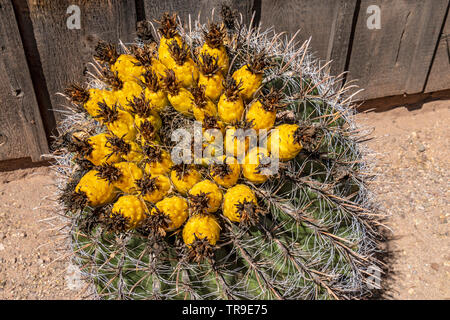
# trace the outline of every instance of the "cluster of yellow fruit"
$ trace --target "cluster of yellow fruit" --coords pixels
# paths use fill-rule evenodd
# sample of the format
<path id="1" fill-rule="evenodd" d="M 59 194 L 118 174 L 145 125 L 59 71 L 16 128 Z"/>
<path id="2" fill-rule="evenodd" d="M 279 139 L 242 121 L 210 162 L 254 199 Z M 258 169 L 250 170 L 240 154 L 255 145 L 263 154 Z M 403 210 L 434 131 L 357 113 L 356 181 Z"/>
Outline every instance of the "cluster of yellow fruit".
<path id="1" fill-rule="evenodd" d="M 215 245 L 220 235 L 220 219 L 215 215 L 220 209 L 224 217 L 234 222 L 248 222 L 259 212 L 257 199 L 253 190 L 244 184 L 245 180 L 258 184 L 265 182 L 269 177 L 260 171 L 262 158 L 270 155 L 270 146 L 277 145 L 280 161 L 287 161 L 294 158 L 302 148 L 298 124 L 282 124 L 276 127 L 278 133 L 276 142 L 269 134 L 267 150 L 258 146 L 248 151 L 248 140 L 239 140 L 234 133 L 243 123 L 257 132 L 262 129 L 273 130 L 282 95 L 280 91 L 271 90 L 264 95 L 258 93 L 262 87 L 264 70 L 267 66 L 265 54 L 254 55 L 247 63 L 230 75 L 230 59 L 226 47 L 226 34 L 221 27 L 213 23 L 204 35 L 205 43 L 200 47 L 192 51 L 177 31 L 176 16 L 165 14 L 161 20 L 159 48 L 155 42 L 132 47 L 129 53 L 119 55 L 113 45 L 102 43 L 97 47 L 95 58 L 104 66 L 104 82 L 108 85 L 107 89 L 85 89 L 75 84 L 65 91 L 73 103 L 80 105 L 107 130 L 103 133 L 85 138 L 82 132 L 73 134 L 78 155 L 95 166 L 82 177 L 75 189 L 76 197 L 84 199 L 83 205 L 99 207 L 111 204 L 110 218 L 119 216 L 125 219 L 127 229 L 138 228 L 153 218 L 158 217 L 159 225 L 153 228 L 163 234 L 177 230 L 182 227 L 182 238 L 189 247 L 198 239 L 206 239 L 211 245 Z M 235 157 L 224 156 L 221 164 L 186 165 L 182 164 L 174 165 L 169 151 L 162 146 L 159 134 L 163 124 L 160 115 L 169 105 L 186 117 L 192 117 L 203 124 L 203 129 L 216 128 L 225 134 L 224 149 Z M 241 166 L 236 159 L 242 151 L 257 161 L 245 161 Z M 204 139 L 210 143 L 214 139 L 204 131 Z M 242 173 L 244 183 L 238 183 Z"/>

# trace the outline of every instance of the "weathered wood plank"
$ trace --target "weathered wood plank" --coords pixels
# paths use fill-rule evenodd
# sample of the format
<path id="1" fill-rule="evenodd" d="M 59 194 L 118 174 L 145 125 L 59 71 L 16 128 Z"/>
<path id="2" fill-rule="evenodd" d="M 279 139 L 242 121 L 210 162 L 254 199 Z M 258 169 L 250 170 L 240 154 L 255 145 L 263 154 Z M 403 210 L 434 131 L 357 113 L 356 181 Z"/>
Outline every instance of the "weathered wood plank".
<path id="1" fill-rule="evenodd" d="M 224 3 L 237 10 L 243 15 L 244 23 L 248 24 L 251 19 L 254 2 L 253 0 L 230 0 L 226 1 L 220 0 L 173 0 L 169 1 L 151 0 L 144 0 L 145 15 L 146 19 L 151 21 L 158 20 L 164 12 L 177 12 L 182 21 L 187 25 L 189 13 L 191 16 L 191 21 L 196 20 L 199 13 L 200 13 L 200 22 L 206 22 L 211 19 L 212 8 L 215 8 L 215 19 L 220 17 L 221 4 Z"/>
<path id="2" fill-rule="evenodd" d="M 349 79 L 359 79 L 358 84 L 366 90 L 359 95 L 359 99 L 370 99 L 387 96 L 418 93 L 423 91 L 433 55 L 448 4 L 448 0 L 435 0 L 431 1 L 413 0 L 400 0 L 396 1 L 384 0 L 362 0 L 353 41 L 349 65 Z M 367 8 L 372 5 L 377 5 L 381 10 L 381 29 L 368 29 L 367 20 L 370 16 L 367 12 Z"/>
<path id="3" fill-rule="evenodd" d="M 16 22 L 13 8 L 10 1 L 2 0 L 0 2 L 0 161 L 5 160 L 29 157 L 34 161 L 40 161 L 40 155 L 48 152 L 48 144 L 42 122 L 23 48 L 18 27 Z"/>
<path id="4" fill-rule="evenodd" d="M 430 72 L 428 80 L 426 85 L 425 92 L 432 92 L 441 90 L 445 90 L 450 88 L 450 16 L 448 11 L 445 24 L 441 35 L 436 53 Z"/>
<path id="5" fill-rule="evenodd" d="M 330 74 L 337 75 L 344 72 L 350 39 L 353 17 L 357 1 L 355 0 L 306 0 L 302 1 L 294 0 L 262 0 L 261 5 L 261 23 L 263 28 L 274 26 L 275 30 L 278 32 L 286 31 L 288 35 L 292 36 L 299 29 L 301 30 L 297 38 L 301 42 L 308 40 L 311 36 L 310 50 L 319 58 L 326 61 L 333 60 L 331 67 Z"/>
<path id="6" fill-rule="evenodd" d="M 83 76 L 88 69 L 88 63 L 92 61 L 92 54 L 99 39 L 117 42 L 121 40 L 125 43 L 134 41 L 135 36 L 136 18 L 135 1 L 105 0 L 64 0 L 56 1 L 34 0 L 27 0 L 30 18 L 34 31 L 35 38 L 53 109 L 59 110 L 66 102 L 64 98 L 55 94 L 62 91 L 68 83 L 74 81 L 84 81 Z M 80 29 L 68 29 L 67 20 L 73 15 L 75 11 L 66 12 L 70 5 L 77 5 L 80 9 Z M 54 115 L 58 121 L 63 115 L 57 111 Z"/>

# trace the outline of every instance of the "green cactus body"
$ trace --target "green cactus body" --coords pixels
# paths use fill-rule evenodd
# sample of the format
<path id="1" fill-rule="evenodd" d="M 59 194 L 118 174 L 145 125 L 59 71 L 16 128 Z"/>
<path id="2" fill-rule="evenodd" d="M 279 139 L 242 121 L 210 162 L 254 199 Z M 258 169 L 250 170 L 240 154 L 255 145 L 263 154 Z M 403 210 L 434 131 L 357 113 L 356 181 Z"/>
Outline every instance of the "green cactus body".
<path id="1" fill-rule="evenodd" d="M 295 48 L 292 42 L 282 42 L 279 37 L 275 40 L 273 30 L 265 31 L 240 26 L 239 37 L 228 43 L 229 60 L 234 62 L 230 67 L 230 75 L 245 65 L 250 65 L 255 74 L 241 71 L 242 78 L 263 74 L 261 92 L 263 95 L 278 89 L 283 98 L 283 107 L 278 106 L 275 126 L 295 123 L 298 127 L 293 139 L 302 144 L 302 150 L 293 159 L 282 163 L 275 177 L 256 185 L 241 177 L 238 183 L 249 186 L 257 199 L 257 206 L 245 210 L 243 202 L 240 222 L 231 222 L 220 209 L 213 213 L 201 212 L 201 196 L 183 200 L 187 196 L 169 187 L 160 196 L 177 196 L 176 210 L 170 213 L 177 218 L 181 227 L 169 227 L 163 223 L 164 214 L 155 209 L 155 204 L 135 199 L 156 186 L 145 180 L 154 177 L 145 171 L 149 163 L 161 167 L 157 174 L 170 175 L 171 160 L 162 160 L 156 141 L 145 142 L 139 134 L 147 134 L 149 139 L 155 135 L 161 137 L 162 145 L 170 146 L 171 134 L 177 128 L 193 128 L 193 119 L 168 108 L 161 111 L 162 131 L 150 126 L 138 134 L 135 140 L 137 152 L 143 149 L 143 160 L 133 164 L 134 172 L 144 174 L 141 179 L 130 179 L 129 193 L 135 195 L 133 214 L 139 209 L 146 211 L 144 219 L 140 214 L 131 229 L 126 216 L 111 216 L 112 203 L 99 208 L 90 208 L 83 202 L 83 194 L 74 194 L 74 187 L 87 169 L 94 166 L 80 156 L 89 151 L 80 139 L 75 146 L 61 143 L 55 166 L 61 177 L 61 201 L 65 214 L 70 219 L 72 228 L 69 231 L 74 259 L 100 299 L 340 299 L 340 298 L 358 298 L 370 294 L 370 290 L 364 283 L 365 271 L 371 265 L 379 265 L 375 258 L 376 238 L 379 235 L 376 215 L 370 214 L 373 209 L 366 186 L 368 166 L 363 161 L 364 152 L 357 146 L 360 138 L 355 130 L 350 99 L 345 99 L 346 87 L 337 90 L 336 80 L 318 67 L 305 47 Z M 198 239 L 192 245 L 183 242 L 182 229 L 194 214 L 212 215 L 220 227 L 220 236 L 217 242 L 211 240 L 214 234 Z M 109 131 L 86 114 L 74 113 L 60 126 L 63 135 L 75 135 L 74 123 L 91 135 Z M 201 23 L 188 32 L 190 34 L 179 34 L 180 39 L 190 39 L 192 53 L 203 44 Z M 175 96 L 180 89 L 176 76 L 168 71 L 160 86 Z M 97 168 L 113 184 L 127 173 L 116 171 L 114 165 Z M 164 34 L 179 37 L 173 26 L 177 21 L 165 15 Z M 228 96 L 239 99 L 239 85 L 231 83 Z M 135 105 L 144 114 L 150 114 L 151 104 Z M 201 179 L 208 179 L 207 171 L 199 165 L 195 168 L 202 176 Z M 126 151 L 127 144 L 115 139 L 115 147 Z M 212 127 L 218 127 L 218 119 L 212 119 Z M 237 30 L 228 30 L 229 34 L 237 34 Z M 228 190 L 215 191 L 220 200 L 220 193 Z M 269 62 L 261 60 L 264 53 Z M 247 61 L 247 57 L 255 57 L 254 61 Z"/>

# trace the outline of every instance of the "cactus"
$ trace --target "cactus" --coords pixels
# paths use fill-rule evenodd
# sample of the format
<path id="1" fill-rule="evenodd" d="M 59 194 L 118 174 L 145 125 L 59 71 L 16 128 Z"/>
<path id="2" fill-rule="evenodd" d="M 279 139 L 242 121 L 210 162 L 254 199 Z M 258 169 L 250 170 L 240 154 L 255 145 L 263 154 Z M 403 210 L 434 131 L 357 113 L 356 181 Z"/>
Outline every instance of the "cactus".
<path id="1" fill-rule="evenodd" d="M 354 122 L 350 86 L 341 86 L 339 77 L 331 77 L 308 51 L 308 41 L 299 47 L 294 38 L 285 41 L 271 29 L 265 30 L 246 26 L 234 15 L 222 17 L 222 23 L 208 26 L 196 21 L 188 30 L 177 24 L 175 16 L 166 14 L 161 20 L 165 46 L 159 50 L 165 61 L 157 59 L 158 46 L 153 37 L 139 38 L 136 44 L 121 45 L 122 55 L 114 45 L 99 44 L 93 65 L 98 74 L 90 79 L 87 87 L 97 89 L 95 96 L 81 85 L 72 85 L 65 93 L 70 102 L 65 120 L 61 122 L 54 149 L 55 170 L 59 175 L 59 205 L 70 222 L 69 235 L 74 260 L 80 267 L 82 274 L 94 285 L 97 297 L 107 299 L 343 299 L 364 298 L 373 292 L 366 283 L 368 267 L 381 264 L 376 257 L 379 220 L 371 201 L 367 183 L 370 178 L 363 150 L 359 145 L 362 135 Z M 216 128 L 252 128 L 262 112 L 267 112 L 267 119 L 256 128 L 280 128 L 279 147 L 287 155 L 280 164 L 278 172 L 242 174 L 231 183 L 211 186 L 220 177 L 235 174 L 226 163 L 212 167 L 205 163 L 188 166 L 172 164 L 168 155 L 173 148 L 172 133 L 179 128 L 193 129 L 192 102 L 201 109 L 206 103 L 199 99 L 188 100 L 197 89 L 195 80 L 186 73 L 207 58 L 213 66 L 219 59 L 230 63 L 215 68 L 211 75 L 219 74 L 224 86 L 234 82 L 233 101 L 241 98 L 247 112 L 253 102 L 259 110 L 246 122 L 245 111 L 229 123 L 214 112 L 202 114 L 202 121 Z M 195 170 L 197 179 L 183 182 L 189 190 L 196 184 L 195 192 L 182 192 L 172 184 L 160 192 L 164 205 L 143 200 L 146 193 L 158 191 L 158 175 L 180 180 L 188 170 Z M 94 170 L 92 181 L 103 180 L 115 188 L 115 200 L 98 205 L 90 200 L 101 188 L 77 187 L 84 175 Z M 120 136 L 111 130 L 108 120 L 101 120 L 108 106 L 115 112 L 138 117 L 126 110 L 140 108 L 142 117 L 132 125 L 115 120 Z M 167 104 L 167 108 L 152 106 L 152 98 L 145 95 L 149 91 Z M 99 134 L 108 135 L 101 146 L 89 144 L 89 138 Z M 133 205 L 113 206 L 125 194 L 132 195 Z M 161 118 L 162 126 L 155 126 L 144 117 Z M 228 204 L 217 209 L 217 201 L 222 201 L 222 192 Z M 203 82 L 208 85 L 208 77 L 197 67 Z M 98 101 L 99 115 L 92 114 L 96 108 L 89 101 Z M 128 174 L 129 166 L 123 161 L 133 161 L 133 174 Z M 91 154 L 99 155 L 95 165 L 88 159 Z M 172 51 L 181 48 L 176 60 L 171 58 Z M 217 101 L 207 100 L 217 109 L 218 94 L 213 94 Z M 255 175 L 268 177 L 252 180 Z M 207 207 L 214 199 L 215 208 Z M 208 231 L 194 233 L 203 227 Z"/>

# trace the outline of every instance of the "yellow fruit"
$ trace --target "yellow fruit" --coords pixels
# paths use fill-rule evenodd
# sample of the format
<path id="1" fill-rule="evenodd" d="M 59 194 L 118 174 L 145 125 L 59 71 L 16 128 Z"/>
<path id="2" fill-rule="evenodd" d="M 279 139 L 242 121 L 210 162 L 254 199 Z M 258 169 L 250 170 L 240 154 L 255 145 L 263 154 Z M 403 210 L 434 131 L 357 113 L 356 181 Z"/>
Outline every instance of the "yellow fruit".
<path id="1" fill-rule="evenodd" d="M 226 155 L 235 157 L 239 158 L 245 154 L 248 150 L 250 141 L 249 137 L 245 136 L 245 130 L 242 128 L 237 128 L 233 126 L 226 127 L 225 136 L 224 146 L 225 146 Z"/>
<path id="2" fill-rule="evenodd" d="M 184 198 L 176 196 L 170 196 L 172 197 L 167 197 L 160 201 L 156 203 L 156 208 L 151 209 L 151 214 L 153 215 L 161 213 L 169 217 L 171 221 L 165 231 L 172 231 L 178 229 L 185 222 L 189 215 L 188 208 L 188 203 Z"/>
<path id="3" fill-rule="evenodd" d="M 210 99 L 215 102 L 218 100 L 224 89 L 223 83 L 224 79 L 223 75 L 220 71 L 220 67 L 218 66 L 217 57 L 213 57 L 206 53 L 207 54 L 201 54 L 199 60 L 199 68 L 200 72 L 199 77 L 198 86 L 205 86 L 205 95 Z"/>
<path id="4" fill-rule="evenodd" d="M 150 100 L 152 107 L 156 112 L 161 112 L 165 107 L 169 105 L 169 101 L 165 92 L 161 90 L 156 91 L 156 92 L 151 90 L 147 87 L 144 92 L 145 95 L 148 100 Z"/>
<path id="5" fill-rule="evenodd" d="M 228 72 L 229 66 L 229 58 L 225 47 L 223 43 L 223 38 L 224 40 L 225 33 L 223 29 L 218 27 L 216 24 L 212 23 L 210 26 L 208 33 L 205 34 L 205 42 L 201 49 L 200 54 L 200 59 L 202 59 L 201 55 L 207 54 L 217 59 L 217 63 L 222 73 L 225 74 Z"/>
<path id="6" fill-rule="evenodd" d="M 98 166 L 107 163 L 111 164 L 112 163 L 118 162 L 120 158 L 119 155 L 115 154 L 112 149 L 107 146 L 108 138 L 109 135 L 105 133 L 103 133 L 90 137 L 87 141 L 91 151 L 86 154 L 85 158 L 91 162 L 96 166 Z"/>
<path id="7" fill-rule="evenodd" d="M 183 233 L 182 234 L 184 243 L 189 246 L 194 243 L 196 239 L 204 239 L 206 238 L 211 245 L 215 245 L 219 239 L 220 235 L 220 227 L 218 221 L 214 216 L 210 215 L 198 214 L 190 217 L 183 229 Z"/>
<path id="8" fill-rule="evenodd" d="M 138 65 L 144 67 L 145 71 L 141 74 L 139 78 L 136 82 L 141 83 L 145 74 L 149 72 L 155 74 L 157 82 L 163 74 L 166 68 L 162 62 L 157 59 L 157 46 L 155 42 L 148 42 L 150 43 L 145 43 L 140 46 L 136 45 L 132 45 L 131 50 L 136 58 L 139 62 Z"/>
<path id="9" fill-rule="evenodd" d="M 141 145 L 152 144 L 160 144 L 161 141 L 158 132 L 151 122 L 144 120 L 145 121 L 141 122 L 139 126 L 137 126 L 138 135 L 137 138 Z"/>
<path id="10" fill-rule="evenodd" d="M 86 111 L 93 117 L 94 117 L 98 114 L 99 110 L 99 103 L 103 103 L 105 101 L 104 100 L 108 99 L 108 95 L 112 92 L 111 91 L 99 89 L 91 88 L 87 91 L 89 98 L 83 105 Z"/>
<path id="11" fill-rule="evenodd" d="M 157 132 L 158 131 L 161 129 L 162 123 L 160 116 L 156 113 L 153 112 L 148 115 L 141 116 L 137 115 L 135 117 L 135 125 L 139 128 L 141 127 L 144 122 L 149 122 Z"/>
<path id="12" fill-rule="evenodd" d="M 274 139 L 275 134 L 272 132 L 269 136 L 267 142 L 267 146 L 270 152 L 273 152 L 272 147 L 278 148 L 278 156 L 281 161 L 288 161 L 296 157 L 303 147 L 296 133 L 299 128 L 299 126 L 295 124 L 283 124 L 274 128 L 278 131 L 278 139 Z"/>
<path id="13" fill-rule="evenodd" d="M 265 161 L 261 161 L 268 156 L 268 150 L 263 148 L 255 147 L 249 151 L 245 158 L 244 163 L 242 166 L 243 170 L 243 174 L 245 178 L 254 183 L 259 184 L 265 182 L 270 176 L 266 174 L 263 174 Z"/>
<path id="14" fill-rule="evenodd" d="M 239 178 L 240 174 L 240 165 L 236 158 L 223 156 L 222 159 L 223 163 L 212 164 L 210 170 L 210 174 L 216 183 L 226 188 L 230 188 L 236 184 Z"/>
<path id="15" fill-rule="evenodd" d="M 170 180 L 167 176 L 159 175 L 150 176 L 144 175 L 143 178 L 137 181 L 138 190 L 138 194 L 145 200 L 150 202 L 155 203 L 163 199 L 169 192 L 171 188 Z"/>
<path id="16" fill-rule="evenodd" d="M 254 73 L 250 71 L 248 65 L 244 65 L 244 66 L 237 70 L 233 73 L 233 77 L 237 83 L 242 82 L 242 89 L 240 93 L 245 101 L 249 101 L 253 99 L 253 96 L 256 92 L 262 85 L 262 78 L 264 76 L 260 73 Z"/>
<path id="17" fill-rule="evenodd" d="M 182 45 L 182 41 L 181 36 L 177 35 L 172 38 L 167 38 L 163 35 L 160 40 L 160 44 L 158 50 L 158 55 L 159 59 L 165 66 L 169 68 L 173 67 L 174 61 L 170 52 L 169 45 L 172 41 L 176 41 L 180 46 Z"/>
<path id="18" fill-rule="evenodd" d="M 239 184 L 227 190 L 224 196 L 223 207 L 223 214 L 230 220 L 234 222 L 240 222 L 242 217 L 242 213 L 246 214 L 241 206 L 249 202 L 253 203 L 256 208 L 257 204 L 257 200 L 255 195 L 253 191 L 246 185 Z"/>
<path id="19" fill-rule="evenodd" d="M 241 86 L 238 82 L 235 82 L 233 78 L 228 78 L 224 85 L 225 89 L 224 93 L 221 95 L 218 104 L 218 113 L 221 120 L 226 123 L 233 123 L 241 120 L 242 116 L 244 112 L 244 103 L 239 93 Z"/>
<path id="20" fill-rule="evenodd" d="M 165 175 L 169 173 L 171 168 L 173 165 L 170 154 L 159 146 L 155 144 L 151 143 L 146 143 L 142 148 L 144 156 L 144 160 L 146 164 L 144 169 L 146 174 L 151 175 Z"/>
<path id="21" fill-rule="evenodd" d="M 116 195 L 115 189 L 113 185 L 105 179 L 101 178 L 99 175 L 99 171 L 95 170 L 90 170 L 81 178 L 75 189 L 76 192 L 81 192 L 85 194 L 87 198 L 89 206 L 101 206 L 109 203 L 113 201 Z"/>
<path id="22" fill-rule="evenodd" d="M 201 50 L 201 54 L 208 54 L 212 56 L 213 57 L 217 57 L 218 59 L 218 64 L 222 73 L 222 74 L 226 74 L 228 72 L 229 66 L 229 59 L 228 55 L 224 46 L 222 45 L 216 48 L 212 48 L 207 44 L 205 43 L 202 48 Z"/>
<path id="23" fill-rule="evenodd" d="M 160 129 L 162 124 L 161 119 L 157 112 L 153 108 L 150 101 L 146 97 L 143 92 L 140 96 L 131 98 L 128 103 L 129 109 L 131 114 L 134 115 L 134 120 L 135 124 L 138 128 L 141 127 L 142 123 L 147 121 L 150 122 L 153 127 L 156 131 Z"/>
<path id="24" fill-rule="evenodd" d="M 272 128 L 275 122 L 276 118 L 276 110 L 267 110 L 262 104 L 259 100 L 253 103 L 252 103 L 246 115 L 246 121 L 252 124 L 252 128 L 256 130 L 264 129 L 268 129 Z"/>
<path id="25" fill-rule="evenodd" d="M 130 149 L 128 153 L 122 156 L 123 159 L 128 162 L 133 162 L 140 163 L 143 159 L 143 157 L 142 150 L 138 144 L 132 141 L 131 141 L 129 142 L 128 142 L 130 146 Z"/>
<path id="26" fill-rule="evenodd" d="M 244 110 L 244 106 L 243 101 L 239 98 L 238 100 L 234 101 L 229 100 L 225 95 L 222 95 L 218 103 L 218 112 L 220 119 L 226 123 L 231 123 L 236 122 L 241 120 Z"/>
<path id="27" fill-rule="evenodd" d="M 132 141 L 127 141 L 114 135 L 109 135 L 107 138 L 107 142 L 106 146 L 112 150 L 113 154 L 120 156 L 124 160 L 130 162 L 138 162 L 142 161 L 143 157 L 142 151 L 138 144 Z"/>
<path id="28" fill-rule="evenodd" d="M 144 67 L 138 65 L 139 61 L 133 56 L 128 54 L 121 54 L 116 61 L 111 67 L 111 71 L 118 73 L 119 78 L 123 81 L 135 81 L 145 71 Z"/>
<path id="29" fill-rule="evenodd" d="M 189 48 L 183 43 L 181 46 L 177 41 L 173 40 L 169 44 L 169 49 L 173 62 L 167 65 L 167 67 L 173 70 L 178 81 L 183 87 L 188 88 L 192 87 L 197 81 L 199 76 L 197 67 L 194 62 L 190 57 Z"/>
<path id="30" fill-rule="evenodd" d="M 160 79 L 165 73 L 166 68 L 164 66 L 164 72 L 158 77 L 157 73 L 151 70 L 146 71 L 141 78 L 140 84 L 144 88 L 144 95 L 146 99 L 150 101 L 150 105 L 154 111 L 159 112 L 163 110 L 169 103 L 167 98 L 167 94 L 163 91 L 160 85 Z"/>
<path id="31" fill-rule="evenodd" d="M 201 174 L 192 166 L 186 166 L 181 164 L 174 166 L 170 174 L 171 181 L 179 193 L 186 194 L 193 186 L 201 180 Z"/>
<path id="32" fill-rule="evenodd" d="M 168 95 L 168 99 L 170 103 L 174 108 L 176 110 L 184 115 L 189 116 L 193 115 L 192 114 L 194 105 L 192 101 L 193 97 L 191 93 L 186 89 L 182 87 L 181 87 L 176 94 L 171 94 L 169 91 Z"/>
<path id="33" fill-rule="evenodd" d="M 115 168 L 119 169 L 120 175 L 118 179 L 113 183 L 116 187 L 125 193 L 133 194 L 137 192 L 137 188 L 136 181 L 143 177 L 143 172 L 135 163 L 131 162 L 121 162 L 114 164 Z"/>
<path id="34" fill-rule="evenodd" d="M 201 86 L 196 87 L 192 87 L 191 91 L 193 98 L 194 105 L 193 106 L 193 112 L 194 116 L 197 121 L 203 122 L 205 116 L 214 117 L 217 115 L 217 108 L 215 104 L 211 100 L 205 96 L 205 87 Z"/>
<path id="35" fill-rule="evenodd" d="M 269 65 L 267 58 L 264 52 L 252 56 L 250 61 L 239 69 L 234 72 L 232 77 L 236 80 L 237 83 L 242 82 L 242 89 L 241 94 L 244 100 L 248 102 L 253 99 L 253 95 L 258 91 L 262 84 L 263 76 L 265 68 Z"/>
<path id="36" fill-rule="evenodd" d="M 160 41 L 158 51 L 159 60 L 167 66 L 174 62 L 170 53 L 169 47 L 169 43 L 174 40 L 178 42 L 180 46 L 182 41 L 177 31 L 177 17 L 174 13 L 171 17 L 168 13 L 164 13 L 162 17 L 160 22 L 161 26 L 159 29 L 162 35 Z"/>
<path id="37" fill-rule="evenodd" d="M 126 81 L 128 82 L 124 82 L 122 89 L 115 91 L 114 90 L 115 94 L 116 102 L 125 110 L 129 112 L 131 108 L 128 102 L 133 100 L 133 97 L 140 97 L 141 93 L 143 92 L 143 88 L 136 82 L 132 81 Z"/>
<path id="38" fill-rule="evenodd" d="M 176 110 L 184 115 L 188 116 L 192 115 L 192 111 L 194 106 L 193 97 L 190 91 L 180 85 L 180 84 L 176 78 L 174 71 L 170 69 L 166 70 L 166 75 L 163 79 L 163 84 L 164 88 L 167 93 L 167 96 L 170 103 L 174 108 Z"/>
<path id="39" fill-rule="evenodd" d="M 204 140 L 208 143 L 210 143 L 214 142 L 216 138 L 219 134 L 222 135 L 225 133 L 225 127 L 224 123 L 216 118 L 216 117 L 205 114 L 205 116 L 202 122 L 202 132 Z"/>
<path id="40" fill-rule="evenodd" d="M 217 184 L 209 180 L 203 180 L 194 185 L 189 191 L 189 195 L 191 207 L 194 213 L 204 212 L 203 209 L 210 213 L 216 212 L 220 208 L 222 201 L 222 193 Z"/>
<path id="41" fill-rule="evenodd" d="M 106 123 L 106 126 L 110 132 L 119 137 L 127 141 L 130 141 L 135 139 L 137 131 L 134 125 L 134 119 L 132 115 L 126 111 L 118 110 L 118 115 L 116 119 L 112 122 Z"/>
<path id="42" fill-rule="evenodd" d="M 159 81 L 165 74 L 165 70 L 166 72 L 167 68 L 160 60 L 156 59 L 152 60 L 152 70 L 157 76 Z"/>
<path id="43" fill-rule="evenodd" d="M 219 99 L 224 89 L 223 85 L 223 81 L 224 79 L 222 74 L 218 72 L 216 74 L 209 76 L 201 74 L 199 76 L 198 86 L 205 86 L 205 95 L 210 99 L 215 102 Z"/>
<path id="44" fill-rule="evenodd" d="M 145 218 L 146 216 L 147 209 L 144 202 L 134 195 L 124 195 L 119 198 L 115 203 L 112 209 L 112 212 L 110 216 L 112 218 L 116 215 L 122 215 L 126 220 L 126 226 L 127 230 L 136 228 Z"/>
<path id="45" fill-rule="evenodd" d="M 255 101 L 251 104 L 248 110 L 245 118 L 247 123 L 251 124 L 251 127 L 258 132 L 262 129 L 268 129 L 272 128 L 275 123 L 276 119 L 277 109 L 283 106 L 280 102 L 282 95 L 281 91 L 275 90 L 272 88 L 268 94 L 262 95 Z"/>

